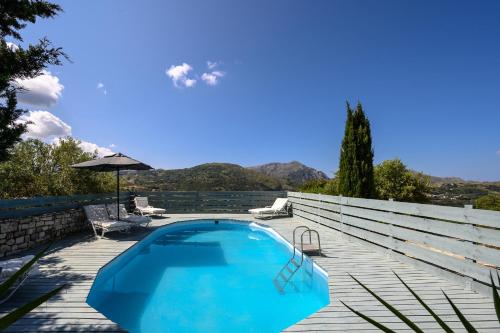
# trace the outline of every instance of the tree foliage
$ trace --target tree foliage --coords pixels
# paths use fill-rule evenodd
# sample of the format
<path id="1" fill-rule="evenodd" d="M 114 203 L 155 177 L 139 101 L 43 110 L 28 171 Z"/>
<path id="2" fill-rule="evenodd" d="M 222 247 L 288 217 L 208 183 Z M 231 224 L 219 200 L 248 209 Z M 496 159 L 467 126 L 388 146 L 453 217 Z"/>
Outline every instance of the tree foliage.
<path id="1" fill-rule="evenodd" d="M 337 178 L 327 180 L 325 179 L 313 179 L 306 182 L 299 188 L 299 192 L 310 193 L 317 193 L 331 195 L 338 195 L 338 182 Z"/>
<path id="2" fill-rule="evenodd" d="M 375 185 L 377 197 L 380 199 L 393 199 L 397 201 L 414 202 L 427 202 L 428 200 L 426 195 L 430 189 L 430 182 L 429 178 L 420 173 L 417 174 L 413 173 L 402 163 L 400 159 L 395 159 L 391 160 L 387 160 L 376 166 L 374 171 L 375 177 Z"/>
<path id="3" fill-rule="evenodd" d="M 344 136 L 341 147 L 339 169 L 337 174 L 338 182 L 338 192 L 344 196 L 368 198 L 372 198 L 375 196 L 374 181 L 373 160 L 374 152 L 373 154 L 370 124 L 363 111 L 362 105 L 358 103 L 356 110 L 352 110 L 348 102 L 347 105 L 347 117 Z"/>
<path id="4" fill-rule="evenodd" d="M 474 202 L 475 208 L 480 209 L 493 210 L 500 211 L 500 193 L 489 193 L 489 194 L 482 196 L 479 198 Z"/>
<path id="5" fill-rule="evenodd" d="M 10 37 L 15 40 L 23 41 L 19 30 L 24 28 L 28 22 L 35 23 L 38 18 L 49 18 L 54 16 L 62 10 L 58 5 L 43 1 L 16 0 L 18 1 L 0 0 L 0 120 L 0 162 L 6 160 L 9 156 L 10 151 L 15 144 L 21 140 L 21 136 L 26 130 L 26 125 L 19 122 L 19 117 L 26 111 L 17 107 L 16 91 L 20 89 L 14 80 L 32 78 L 38 76 L 50 65 L 61 65 L 61 57 L 67 57 L 60 48 L 54 48 L 47 39 L 43 39 L 34 45 L 30 45 L 25 49 L 21 46 L 14 46 L 7 44 L 6 37 Z"/>
<path id="6" fill-rule="evenodd" d="M 16 144 L 8 161 L 0 163 L 0 198 L 12 198 L 55 195 L 65 195 L 108 192 L 112 192 L 116 185 L 115 177 L 109 173 L 100 173 L 87 170 L 77 170 L 69 167 L 73 164 L 96 158 L 95 154 L 86 153 L 78 146 L 79 142 L 71 138 L 66 138 L 55 144 L 47 144 L 37 140 L 27 140 Z"/>

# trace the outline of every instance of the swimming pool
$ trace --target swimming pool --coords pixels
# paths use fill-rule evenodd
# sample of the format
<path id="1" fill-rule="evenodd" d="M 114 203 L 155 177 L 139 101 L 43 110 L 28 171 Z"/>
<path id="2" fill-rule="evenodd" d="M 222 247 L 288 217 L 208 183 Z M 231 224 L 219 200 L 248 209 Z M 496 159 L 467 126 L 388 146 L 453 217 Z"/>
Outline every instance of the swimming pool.
<path id="1" fill-rule="evenodd" d="M 294 276 L 292 284 L 288 284 L 284 293 L 279 293 L 272 280 L 292 255 L 292 246 L 272 229 L 255 223 L 230 220 L 198 220 L 176 223 L 160 228 L 102 268 L 96 278 L 87 299 L 87 303 L 130 332 L 278 332 L 308 316 L 329 303 L 328 281 L 327 274 L 308 258 Z"/>

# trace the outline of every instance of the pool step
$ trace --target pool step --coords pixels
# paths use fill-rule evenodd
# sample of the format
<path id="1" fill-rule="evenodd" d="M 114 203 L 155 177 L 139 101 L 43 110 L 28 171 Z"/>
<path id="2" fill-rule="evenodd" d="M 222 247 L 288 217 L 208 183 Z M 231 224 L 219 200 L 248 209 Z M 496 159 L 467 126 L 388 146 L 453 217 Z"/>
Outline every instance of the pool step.
<path id="1" fill-rule="evenodd" d="M 287 284 L 291 286 L 296 291 L 300 291 L 294 282 L 289 280 L 287 282 L 287 277 L 281 273 L 280 274 L 281 280 L 276 278 L 274 280 L 273 278 L 273 283 L 278 291 L 282 294 L 284 294 L 285 288 Z"/>
<path id="2" fill-rule="evenodd" d="M 290 283 L 295 290 L 298 290 L 291 280 L 295 273 L 299 270 L 301 266 L 303 261 L 303 257 L 301 257 L 301 261 L 297 262 L 295 259 L 295 249 L 294 253 L 288 261 L 281 269 L 278 273 L 273 280 L 273 282 L 277 289 L 280 293 L 284 293 L 286 285 Z"/>

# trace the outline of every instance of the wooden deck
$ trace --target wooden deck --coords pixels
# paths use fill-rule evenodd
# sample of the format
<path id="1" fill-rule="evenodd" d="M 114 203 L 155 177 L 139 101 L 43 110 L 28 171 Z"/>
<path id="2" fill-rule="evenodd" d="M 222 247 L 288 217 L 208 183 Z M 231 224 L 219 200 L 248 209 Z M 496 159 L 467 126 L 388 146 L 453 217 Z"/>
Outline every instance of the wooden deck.
<path id="1" fill-rule="evenodd" d="M 445 290 L 452 299 L 480 332 L 500 332 L 491 299 L 486 296 L 465 290 L 460 286 L 405 263 L 399 262 L 363 244 L 345 238 L 337 231 L 312 222 L 306 224 L 320 232 L 324 256 L 314 260 L 329 273 L 331 303 L 321 310 L 289 328 L 285 332 L 377 332 L 376 328 L 358 317 L 340 304 L 340 300 L 384 323 L 398 332 L 411 332 L 405 326 L 351 279 L 347 273 L 354 275 L 406 314 L 427 332 L 443 332 L 433 321 L 397 280 L 391 271 L 395 271 L 416 290 L 419 295 L 458 332 L 466 332 L 442 295 L 441 289 Z M 38 294 L 64 283 L 69 285 L 63 292 L 44 304 L 9 328 L 7 332 L 110 332 L 123 331 L 118 326 L 86 304 L 86 297 L 99 268 L 144 237 L 147 233 L 124 234 L 110 235 L 110 239 L 94 240 L 90 233 L 79 234 L 59 242 L 54 250 L 41 260 L 41 274 L 32 278 L 10 301 L 0 307 L 0 311 L 4 312 Z M 293 219 L 282 218 L 260 222 L 271 226 L 286 238 L 291 240 L 292 231 L 299 223 Z M 153 228 L 173 222 L 190 219 L 215 217 L 213 215 L 185 214 L 154 220 Z M 217 214 L 216 219 L 231 218 L 252 220 L 249 215 L 227 215 Z"/>

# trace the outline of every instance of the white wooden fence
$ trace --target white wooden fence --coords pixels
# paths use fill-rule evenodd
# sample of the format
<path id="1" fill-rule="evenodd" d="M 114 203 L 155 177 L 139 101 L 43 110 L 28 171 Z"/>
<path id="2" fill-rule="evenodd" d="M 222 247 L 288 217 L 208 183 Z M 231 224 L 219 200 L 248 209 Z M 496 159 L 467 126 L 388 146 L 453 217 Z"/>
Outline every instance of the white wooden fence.
<path id="1" fill-rule="evenodd" d="M 347 237 L 386 250 L 388 255 L 440 274 L 459 282 L 464 283 L 466 287 L 478 291 L 491 293 L 490 271 L 496 277 L 500 264 L 500 212 L 473 209 L 468 207 L 462 208 L 377 200 L 292 192 L 287 193 L 292 204 L 294 216 L 316 222 L 338 230 Z"/>

